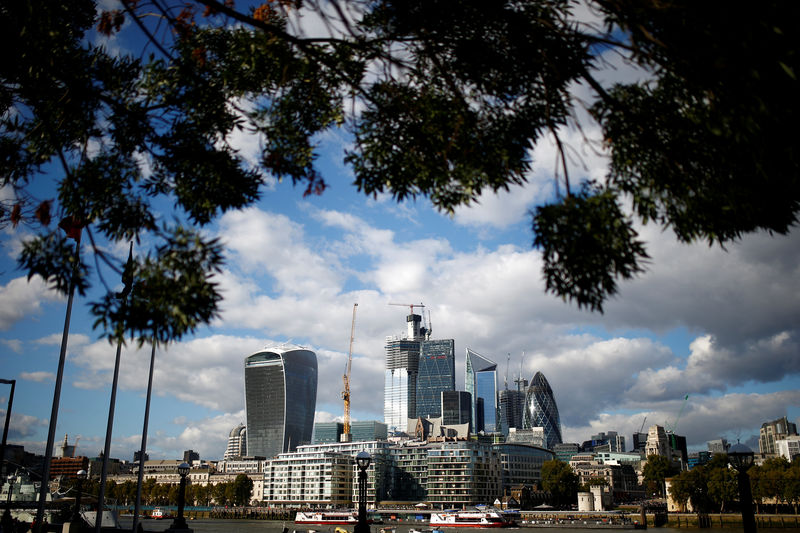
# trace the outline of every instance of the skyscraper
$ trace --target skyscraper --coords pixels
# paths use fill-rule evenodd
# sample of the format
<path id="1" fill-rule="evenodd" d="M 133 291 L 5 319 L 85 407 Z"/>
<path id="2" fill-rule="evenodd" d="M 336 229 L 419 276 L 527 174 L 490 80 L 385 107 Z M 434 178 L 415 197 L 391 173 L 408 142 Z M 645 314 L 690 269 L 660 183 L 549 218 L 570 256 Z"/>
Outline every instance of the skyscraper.
<path id="1" fill-rule="evenodd" d="M 442 391 L 441 395 L 442 413 L 442 425 L 448 426 L 457 425 L 468 423 L 471 424 L 472 408 L 471 394 L 465 391 L 454 391 Z"/>
<path id="2" fill-rule="evenodd" d="M 562 437 L 558 410 L 551 387 L 542 373 L 538 371 L 534 376 L 527 390 L 525 404 L 523 423 L 525 429 L 540 427 L 544 428 L 545 447 L 552 450 L 555 445 L 562 443 Z"/>
<path id="3" fill-rule="evenodd" d="M 528 384 L 528 380 L 520 378 L 515 381 L 517 388 L 512 390 L 506 388 L 499 393 L 499 421 L 500 431 L 509 436 L 509 428 L 523 429 L 523 418 L 526 392 Z"/>
<path id="4" fill-rule="evenodd" d="M 474 424 L 472 429 L 476 433 L 481 431 L 490 432 L 497 432 L 497 393 L 496 364 L 485 357 L 467 348 L 466 353 L 465 388 L 472 395 L 473 409 L 472 419 Z"/>
<path id="5" fill-rule="evenodd" d="M 441 417 L 441 392 L 446 391 L 455 391 L 455 370 L 454 339 L 443 339 L 441 340 L 422 340 L 420 344 L 420 354 L 416 390 L 416 417 Z"/>
<path id="6" fill-rule="evenodd" d="M 422 316 L 412 313 L 407 316 L 407 322 L 408 332 L 406 337 L 400 338 L 391 336 L 386 338 L 385 350 L 386 356 L 386 363 L 384 389 L 384 420 L 390 433 L 398 431 L 403 432 L 407 429 L 408 418 L 416 418 L 416 402 L 417 382 L 420 354 L 420 345 L 424 331 L 420 327 Z"/>
<path id="7" fill-rule="evenodd" d="M 296 450 L 297 445 L 311 443 L 316 404 L 317 382 L 317 361 L 315 352 L 297 346 L 282 345 L 264 349 L 245 358 L 245 381 L 247 454 L 253 456 L 272 457 L 283 452 Z"/>

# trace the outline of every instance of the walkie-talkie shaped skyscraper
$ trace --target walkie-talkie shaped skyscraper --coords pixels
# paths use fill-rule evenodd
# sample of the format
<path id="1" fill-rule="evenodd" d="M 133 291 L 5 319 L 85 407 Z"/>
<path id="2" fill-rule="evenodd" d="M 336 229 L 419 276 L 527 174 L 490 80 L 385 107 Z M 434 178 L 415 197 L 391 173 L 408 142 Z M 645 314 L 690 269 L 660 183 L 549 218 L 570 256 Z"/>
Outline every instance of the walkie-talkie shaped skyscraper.
<path id="1" fill-rule="evenodd" d="M 311 443 L 316 403 L 318 373 L 316 353 L 294 345 L 282 345 L 264 349 L 245 358 L 246 433 L 248 455 L 270 458 L 280 453 L 295 450 L 298 445 Z"/>

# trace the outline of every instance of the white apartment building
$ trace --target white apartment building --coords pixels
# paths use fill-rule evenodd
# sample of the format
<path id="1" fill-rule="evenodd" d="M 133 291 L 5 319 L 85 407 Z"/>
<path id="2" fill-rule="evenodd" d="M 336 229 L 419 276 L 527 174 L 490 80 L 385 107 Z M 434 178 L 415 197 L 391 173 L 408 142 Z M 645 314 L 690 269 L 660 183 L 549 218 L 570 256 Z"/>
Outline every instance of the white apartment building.
<path id="1" fill-rule="evenodd" d="M 775 441 L 775 446 L 777 454 L 791 462 L 796 457 L 800 456 L 800 436 L 796 435 L 791 436 L 786 436 L 785 438 Z"/>

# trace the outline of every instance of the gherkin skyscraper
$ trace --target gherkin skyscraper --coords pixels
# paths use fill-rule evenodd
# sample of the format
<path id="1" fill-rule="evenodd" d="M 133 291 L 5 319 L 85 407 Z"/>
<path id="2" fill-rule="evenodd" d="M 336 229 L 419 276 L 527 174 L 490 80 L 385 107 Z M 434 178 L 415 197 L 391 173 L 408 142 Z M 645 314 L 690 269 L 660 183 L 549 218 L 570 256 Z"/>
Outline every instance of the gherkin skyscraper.
<path id="1" fill-rule="evenodd" d="M 540 427 L 544 428 L 545 447 L 552 450 L 555 445 L 562 443 L 562 438 L 559 413 L 550 385 L 542 373 L 538 371 L 533 378 L 526 392 L 523 425 L 525 429 Z"/>

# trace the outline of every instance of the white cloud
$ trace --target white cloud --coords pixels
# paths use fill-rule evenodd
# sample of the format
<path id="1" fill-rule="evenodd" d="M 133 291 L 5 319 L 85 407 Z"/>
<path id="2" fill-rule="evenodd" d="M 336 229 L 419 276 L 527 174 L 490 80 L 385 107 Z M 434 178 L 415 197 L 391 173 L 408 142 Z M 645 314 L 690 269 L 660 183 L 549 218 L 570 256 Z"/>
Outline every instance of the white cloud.
<path id="1" fill-rule="evenodd" d="M 17 339 L 0 339 L 0 344 L 5 346 L 12 351 L 16 353 L 22 353 L 23 346 L 21 340 Z"/>
<path id="2" fill-rule="evenodd" d="M 37 418 L 37 417 L 24 414 L 19 414 L 12 411 L 11 417 L 9 421 L 9 430 L 8 441 L 17 443 L 20 440 L 36 434 L 39 429 L 48 425 L 48 421 Z M 0 409 L 0 419 L 5 420 L 6 413 L 6 409 Z"/>
<path id="3" fill-rule="evenodd" d="M 0 287 L 0 301 L 4 302 L 0 309 L 0 330 L 8 330 L 17 322 L 29 316 L 42 313 L 42 302 L 56 301 L 61 299 L 54 291 L 50 290 L 39 276 L 35 276 L 28 281 L 25 277 L 19 277 L 11 280 L 5 285 Z"/>
<path id="4" fill-rule="evenodd" d="M 39 371 L 34 372 L 20 372 L 20 379 L 37 382 L 46 382 L 55 381 L 55 374 L 51 372 Z"/>

